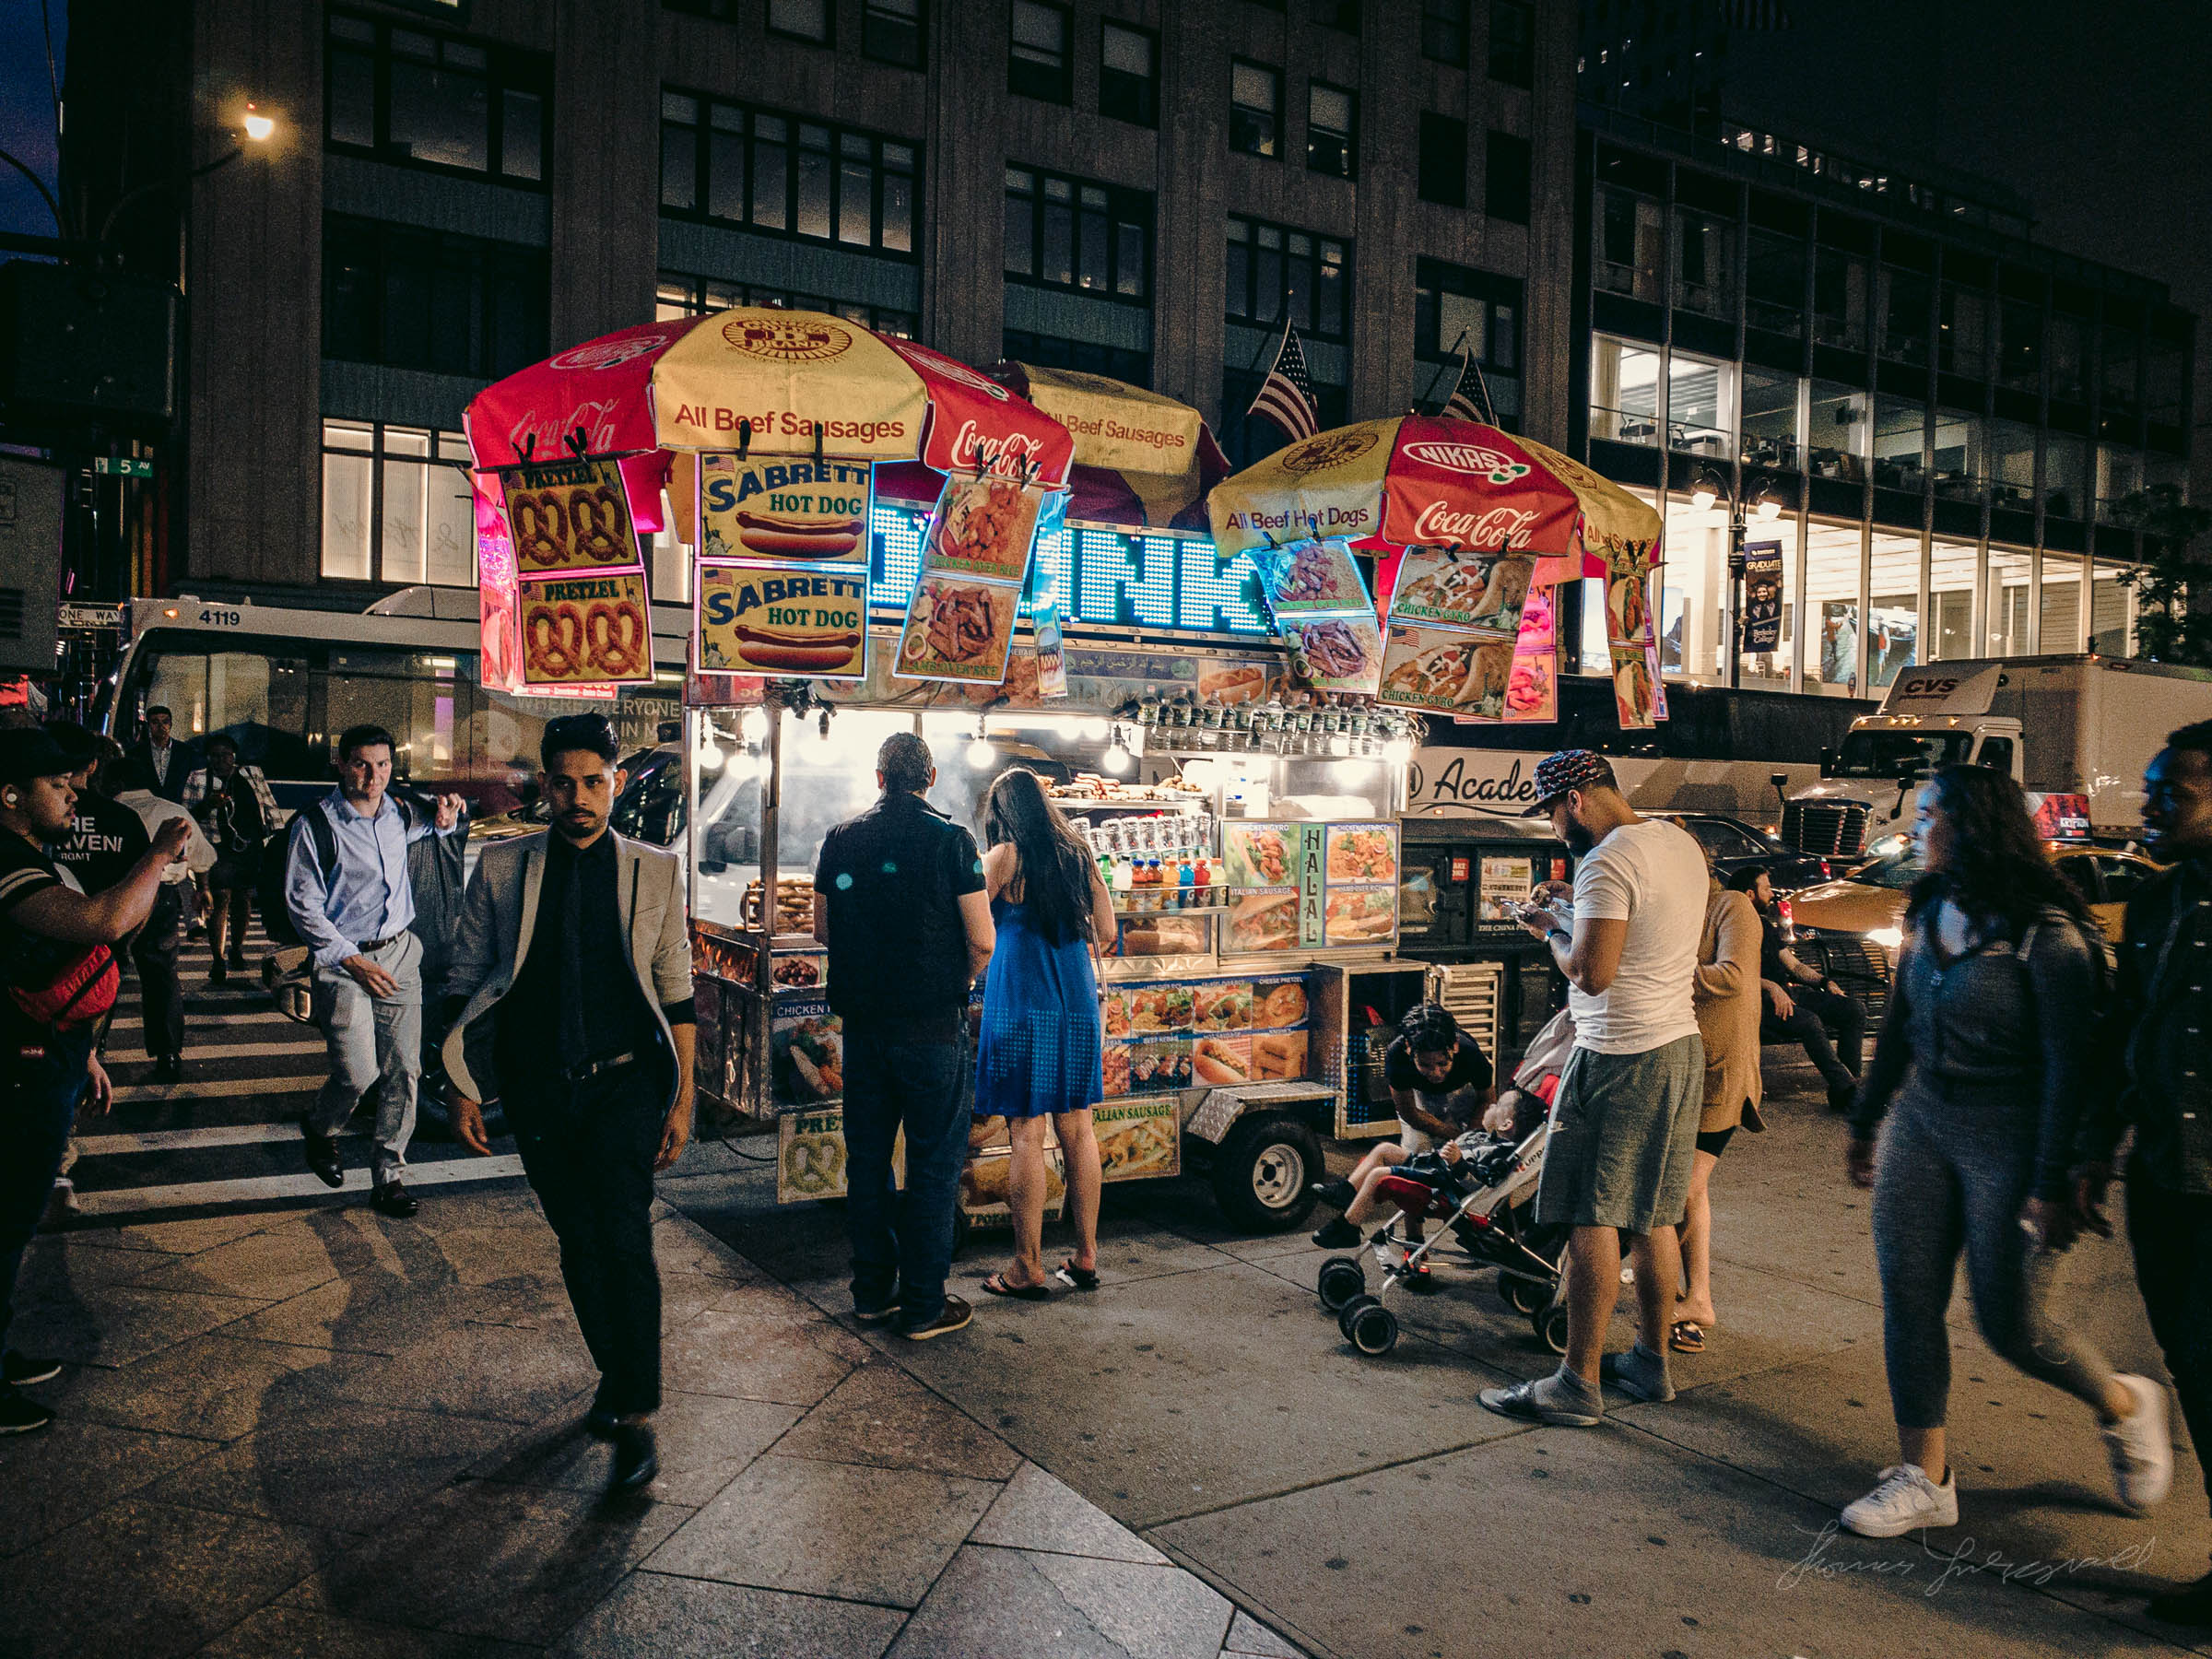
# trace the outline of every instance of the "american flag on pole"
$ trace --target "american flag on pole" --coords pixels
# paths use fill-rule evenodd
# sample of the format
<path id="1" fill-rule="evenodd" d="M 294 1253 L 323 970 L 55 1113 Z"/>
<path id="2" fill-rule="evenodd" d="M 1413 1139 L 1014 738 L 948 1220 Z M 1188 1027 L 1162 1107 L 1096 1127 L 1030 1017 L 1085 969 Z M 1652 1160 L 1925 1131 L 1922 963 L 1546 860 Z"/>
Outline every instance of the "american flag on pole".
<path id="1" fill-rule="evenodd" d="M 1301 346 L 1293 325 L 1287 321 L 1285 334 L 1275 362 L 1246 414 L 1262 416 L 1276 423 L 1294 442 L 1314 436 L 1319 429 L 1316 401 Z"/>
<path id="2" fill-rule="evenodd" d="M 1440 411 L 1441 417 L 1496 425 L 1494 412 L 1489 410 L 1487 388 L 1479 369 L 1463 345 L 1461 355 L 1461 371 L 1453 389 Z M 1477 407 L 1475 393 L 1480 394 L 1483 407 Z M 1473 393 L 1469 386 L 1470 376 L 1473 382 Z"/>

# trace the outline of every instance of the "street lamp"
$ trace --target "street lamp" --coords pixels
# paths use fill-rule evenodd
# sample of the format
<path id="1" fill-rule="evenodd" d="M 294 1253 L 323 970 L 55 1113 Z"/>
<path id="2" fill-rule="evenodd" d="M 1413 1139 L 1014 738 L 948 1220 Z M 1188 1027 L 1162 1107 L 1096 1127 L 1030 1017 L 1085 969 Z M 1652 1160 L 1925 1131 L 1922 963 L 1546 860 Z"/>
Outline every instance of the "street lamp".
<path id="1" fill-rule="evenodd" d="M 236 144 L 216 159 L 177 175 L 149 182 L 124 194 L 112 205 L 105 216 L 94 241 L 104 244 L 118 217 L 126 207 L 148 195 L 172 189 L 180 189 L 226 165 L 246 153 L 245 146 Z M 266 146 L 277 132 L 277 119 L 253 102 L 245 103 L 240 124 L 246 145 Z"/>
<path id="2" fill-rule="evenodd" d="M 1724 500 L 1729 512 L 1730 541 L 1727 566 L 1729 583 L 1728 682 L 1731 688 L 1740 688 L 1742 651 L 1744 635 L 1743 593 L 1746 571 L 1745 538 L 1747 530 L 1746 505 L 1734 484 L 1712 470 L 1702 471 L 1693 482 L 1688 500 L 1700 511 L 1710 511 Z M 1762 485 L 1750 505 L 1751 514 L 1763 524 L 1777 520 L 1784 508 Z"/>

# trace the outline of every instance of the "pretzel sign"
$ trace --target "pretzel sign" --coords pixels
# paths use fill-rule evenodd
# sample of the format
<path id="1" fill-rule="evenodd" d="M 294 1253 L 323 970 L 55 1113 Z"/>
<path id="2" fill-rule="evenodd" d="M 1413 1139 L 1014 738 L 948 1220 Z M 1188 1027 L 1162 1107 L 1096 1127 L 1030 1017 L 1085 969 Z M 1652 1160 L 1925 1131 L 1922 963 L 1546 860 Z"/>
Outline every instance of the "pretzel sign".
<path id="1" fill-rule="evenodd" d="M 524 577 L 614 568 L 642 571 L 642 562 L 616 460 L 603 458 L 563 461 L 521 467 L 501 475 L 518 572 Z"/>
<path id="2" fill-rule="evenodd" d="M 575 578 L 525 581 L 520 584 L 518 602 L 525 686 L 606 685 L 650 680 L 653 671 L 646 591 L 641 574 L 623 572 Z"/>

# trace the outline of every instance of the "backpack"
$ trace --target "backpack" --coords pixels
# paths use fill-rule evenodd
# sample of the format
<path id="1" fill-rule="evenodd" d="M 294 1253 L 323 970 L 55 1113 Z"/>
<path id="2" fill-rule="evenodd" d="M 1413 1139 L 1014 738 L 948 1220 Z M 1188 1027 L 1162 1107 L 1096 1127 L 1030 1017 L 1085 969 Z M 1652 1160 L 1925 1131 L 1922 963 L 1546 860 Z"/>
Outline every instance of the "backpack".
<path id="1" fill-rule="evenodd" d="M 282 855 L 275 858 L 264 856 L 256 883 L 255 901 L 265 930 L 273 945 L 281 949 L 300 948 L 307 944 L 292 922 L 285 894 L 287 873 L 294 850 L 303 834 L 312 843 L 315 861 L 327 881 L 338 864 L 335 830 L 320 800 L 296 811 L 285 834 Z M 399 813 L 403 830 L 411 830 L 415 811 L 404 797 L 394 794 L 389 797 Z"/>

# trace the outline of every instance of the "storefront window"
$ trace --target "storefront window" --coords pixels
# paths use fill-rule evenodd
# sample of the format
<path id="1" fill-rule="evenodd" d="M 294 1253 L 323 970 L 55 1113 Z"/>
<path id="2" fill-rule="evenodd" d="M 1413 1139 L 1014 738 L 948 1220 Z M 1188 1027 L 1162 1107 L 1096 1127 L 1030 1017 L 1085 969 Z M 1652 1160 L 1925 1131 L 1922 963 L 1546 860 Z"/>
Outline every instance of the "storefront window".
<path id="1" fill-rule="evenodd" d="M 1995 418 L 1990 422 L 1990 483 L 1992 502 L 1997 506 L 2028 512 L 2033 505 L 2035 483 L 2035 429 L 2022 423 Z"/>
<path id="2" fill-rule="evenodd" d="M 2088 518 L 2090 503 L 2088 487 L 2088 444 L 2083 439 L 2051 432 L 2046 436 L 2043 487 L 2045 512 L 2052 516 L 2073 519 Z"/>
<path id="3" fill-rule="evenodd" d="M 1924 481 L 1923 456 L 1926 406 L 1917 402 L 1883 395 L 1877 398 L 1877 418 L 1874 437 L 1874 477 L 1877 487 L 1917 494 L 1922 492 Z"/>
<path id="4" fill-rule="evenodd" d="M 1939 537 L 1933 541 L 1929 583 L 1928 660 L 1956 660 L 1979 655 L 1971 624 L 1978 551 L 1974 543 L 1945 540 Z"/>
<path id="5" fill-rule="evenodd" d="M 1919 537 L 1878 531 L 1874 534 L 1870 565 L 1867 654 L 1869 682 L 1877 691 L 1890 684 L 1899 670 L 1918 662 L 1921 547 Z"/>
<path id="6" fill-rule="evenodd" d="M 2040 632 L 2037 648 L 2041 653 L 2074 653 L 2083 649 L 2081 587 L 2083 561 L 2078 556 L 2047 550 L 2042 553 L 2040 593 Z"/>
<path id="7" fill-rule="evenodd" d="M 1670 448 L 1725 461 L 1733 442 L 1735 370 L 1734 364 L 1695 358 L 1677 351 L 1669 359 L 1669 395 L 1667 416 Z"/>
<path id="8" fill-rule="evenodd" d="M 1802 446 L 1798 418 L 1799 377 L 1747 364 L 1741 370 L 1741 433 L 1739 454 L 1745 464 L 1795 472 L 1800 469 Z"/>
<path id="9" fill-rule="evenodd" d="M 2031 559 L 2027 550 L 1993 547 L 1989 548 L 1986 582 L 1987 613 L 1984 629 L 1984 649 L 1977 654 L 1987 656 L 2020 655 L 2028 653 Z"/>
<path id="10" fill-rule="evenodd" d="M 2136 594 L 2126 579 L 2134 567 L 2100 560 L 2094 562 L 2090 588 L 2089 650 L 2112 656 L 2132 656 L 2136 654 L 2134 629 L 2137 611 Z"/>
<path id="11" fill-rule="evenodd" d="M 1630 443 L 1653 444 L 1658 441 L 1660 351 L 1599 335 L 1593 344 L 1591 433 L 1594 438 Z"/>
<path id="12" fill-rule="evenodd" d="M 1734 322 L 1736 306 L 1735 254 L 1736 223 L 1714 216 L 1677 208 L 1674 252 L 1677 305 L 1682 309 Z"/>
<path id="13" fill-rule="evenodd" d="M 1817 380 L 1811 382 L 1806 440 L 1807 466 L 1814 477 L 1855 481 L 1865 480 L 1869 426 L 1869 394 L 1837 382 Z"/>
<path id="14" fill-rule="evenodd" d="M 1596 192 L 1594 261 L 1596 288 L 1655 303 L 1660 300 L 1660 253 L 1664 224 L 1659 202 L 1617 187 L 1600 186 Z"/>
<path id="15" fill-rule="evenodd" d="M 1655 615 L 1661 668 L 1664 674 L 1710 677 L 1726 672 L 1725 633 L 1727 520 L 1723 509 L 1699 510 L 1685 499 L 1669 499 L 1665 520 L 1665 561 L 1658 569 L 1654 583 Z"/>
<path id="16" fill-rule="evenodd" d="M 1861 635 L 1860 591 L 1864 551 L 1862 528 L 1857 525 L 1815 524 L 1808 529 L 1805 579 L 1806 648 L 1804 664 L 1805 690 L 1827 695 L 1859 696 L 1859 657 Z"/>
<path id="17" fill-rule="evenodd" d="M 1985 497 L 1988 471 L 1986 426 L 1983 417 L 1938 407 L 1936 413 L 1932 455 L 1933 481 L 1938 498 L 1978 502 Z"/>
<path id="18" fill-rule="evenodd" d="M 2113 511 L 2121 500 L 2143 488 L 2143 455 L 2140 452 L 2127 446 L 2102 444 L 2097 448 L 2097 516 L 2099 523 L 2117 523 Z"/>

